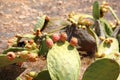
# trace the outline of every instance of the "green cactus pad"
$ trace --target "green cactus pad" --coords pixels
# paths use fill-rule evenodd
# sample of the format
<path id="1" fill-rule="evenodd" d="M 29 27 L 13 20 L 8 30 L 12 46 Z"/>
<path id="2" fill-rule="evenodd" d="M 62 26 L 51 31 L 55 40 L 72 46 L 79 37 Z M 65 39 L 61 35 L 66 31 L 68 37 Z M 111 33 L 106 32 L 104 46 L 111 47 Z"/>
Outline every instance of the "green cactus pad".
<path id="1" fill-rule="evenodd" d="M 26 34 L 21 37 L 23 38 L 34 39 L 35 37 L 35 35 L 31 34 Z"/>
<path id="2" fill-rule="evenodd" d="M 50 75 L 48 71 L 49 70 L 45 70 L 43 71 L 42 71 L 39 73 L 38 74 L 33 80 L 51 80 Z"/>
<path id="3" fill-rule="evenodd" d="M 27 60 L 24 59 L 20 59 L 22 58 L 17 57 L 13 60 L 8 60 L 6 56 L 6 54 L 0 54 L 0 67 L 3 67 L 7 65 L 19 62 L 23 62 Z"/>
<path id="4" fill-rule="evenodd" d="M 7 49 L 6 49 L 1 53 L 3 54 L 7 54 L 7 52 L 13 51 L 14 52 L 26 50 L 25 48 L 17 47 L 11 47 Z"/>
<path id="5" fill-rule="evenodd" d="M 43 28 L 45 21 L 46 15 L 42 15 L 44 16 L 41 16 L 34 28 L 34 31 L 37 31 L 37 29 L 41 30 Z"/>
<path id="6" fill-rule="evenodd" d="M 117 80 L 117 78 L 119 74 L 120 68 L 118 63 L 111 59 L 103 58 L 105 59 L 101 59 L 96 61 L 89 66 L 85 72 L 83 76 L 82 80 Z"/>
<path id="7" fill-rule="evenodd" d="M 120 51 L 120 32 L 117 37 L 119 44 L 119 53 Z"/>
<path id="8" fill-rule="evenodd" d="M 92 31 L 94 30 L 88 27 L 87 29 L 88 33 L 92 35 L 94 38 L 96 42 L 97 48 L 97 50 L 100 42 L 100 41 L 98 37 L 94 31 Z"/>
<path id="9" fill-rule="evenodd" d="M 96 20 L 95 23 L 94 28 L 95 26 L 95 33 L 96 33 L 98 37 L 104 37 L 105 38 L 104 28 L 100 21 L 101 20 Z"/>
<path id="10" fill-rule="evenodd" d="M 98 52 L 95 54 L 99 56 L 98 57 L 104 54 L 104 58 L 105 57 L 109 58 L 108 57 L 110 58 L 114 58 L 114 54 L 119 52 L 119 44 L 117 40 L 118 39 L 112 38 L 107 38 L 107 39 L 111 39 L 112 40 L 112 44 L 111 42 L 110 44 L 105 42 L 106 38 L 100 45 L 98 49 Z"/>
<path id="11" fill-rule="evenodd" d="M 103 18 L 100 19 L 102 26 L 103 24 L 104 32 L 106 37 L 110 37 L 111 36 L 113 32 L 112 28 L 108 22 L 106 22 L 108 21 Z"/>
<path id="12" fill-rule="evenodd" d="M 78 80 L 79 75 L 80 71 L 80 59 L 79 54 L 75 47 L 70 46 L 68 42 L 62 43 L 64 42 L 57 42 L 59 43 L 55 43 L 53 47 L 51 47 L 53 48 L 49 50 L 47 57 L 47 64 L 48 70 L 50 74 L 52 80 Z"/>
<path id="13" fill-rule="evenodd" d="M 120 73 L 117 79 L 118 80 L 120 80 Z"/>
<path id="14" fill-rule="evenodd" d="M 44 32 L 50 33 L 50 34 L 55 31 L 57 31 L 64 28 L 69 25 L 70 25 L 70 22 L 66 21 L 68 20 L 57 18 L 51 18 L 45 27 L 47 28 L 43 30 L 45 31 Z"/>
<path id="15" fill-rule="evenodd" d="M 100 7 L 98 1 L 95 1 L 93 5 L 93 16 L 95 20 L 99 19 L 100 17 Z"/>
<path id="16" fill-rule="evenodd" d="M 41 44 L 39 50 L 39 55 L 46 56 L 48 52 L 48 48 L 46 44 L 46 38 L 43 38 L 40 44 Z"/>

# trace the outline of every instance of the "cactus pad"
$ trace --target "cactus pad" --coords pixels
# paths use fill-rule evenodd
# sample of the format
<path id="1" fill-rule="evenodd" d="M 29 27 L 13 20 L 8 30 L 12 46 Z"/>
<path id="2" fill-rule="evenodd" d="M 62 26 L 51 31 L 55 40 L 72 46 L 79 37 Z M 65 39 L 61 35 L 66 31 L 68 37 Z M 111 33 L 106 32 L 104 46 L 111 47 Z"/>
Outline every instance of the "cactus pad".
<path id="1" fill-rule="evenodd" d="M 34 31 L 37 31 L 39 29 L 40 31 L 43 27 L 45 22 L 46 15 L 42 15 L 44 16 L 41 16 L 34 28 Z"/>
<path id="2" fill-rule="evenodd" d="M 93 5 L 93 16 L 95 19 L 96 20 L 100 18 L 100 7 L 98 1 L 95 1 Z"/>
<path id="3" fill-rule="evenodd" d="M 109 23 L 106 19 L 102 18 L 100 20 L 102 25 L 101 28 L 102 26 L 106 37 L 110 37 L 112 35 L 113 31 Z"/>
<path id="4" fill-rule="evenodd" d="M 24 59 L 20 59 L 22 58 L 17 57 L 13 60 L 11 61 L 7 59 L 6 54 L 0 54 L 0 67 L 1 67 L 11 64 L 19 62 L 23 62 L 27 60 Z"/>
<path id="5" fill-rule="evenodd" d="M 6 49 L 1 53 L 3 54 L 7 54 L 7 52 L 14 51 L 14 52 L 26 50 L 25 48 L 17 47 L 11 47 L 7 49 Z"/>
<path id="6" fill-rule="evenodd" d="M 48 70 L 50 74 L 52 80 L 78 80 L 79 75 L 80 71 L 80 58 L 78 52 L 75 47 L 70 46 L 68 42 L 63 43 L 61 42 L 57 42 L 59 43 L 55 43 L 53 47 L 51 47 L 53 48 L 49 50 L 47 57 L 47 64 Z"/>
<path id="7" fill-rule="evenodd" d="M 119 44 L 117 40 L 118 39 L 112 38 L 108 38 L 104 40 L 100 45 L 98 49 L 98 51 L 96 55 L 99 57 L 100 56 L 104 54 L 106 56 L 103 56 L 109 58 L 107 57 L 112 58 L 113 58 L 115 53 L 118 53 L 119 51 Z M 109 39 L 113 41 L 110 43 L 106 43 L 106 40 L 110 40 Z"/>
<path id="8" fill-rule="evenodd" d="M 38 74 L 33 80 L 51 80 L 50 75 L 48 71 L 49 70 L 45 70 L 43 71 L 42 71 L 39 73 Z"/>
<path id="9" fill-rule="evenodd" d="M 120 73 L 117 79 L 118 80 L 120 80 Z"/>
<path id="10" fill-rule="evenodd" d="M 103 58 L 105 59 L 101 59 L 96 61 L 89 66 L 85 72 L 83 76 L 82 80 L 117 80 L 117 78 L 119 74 L 120 68 L 118 63 L 111 59 Z"/>

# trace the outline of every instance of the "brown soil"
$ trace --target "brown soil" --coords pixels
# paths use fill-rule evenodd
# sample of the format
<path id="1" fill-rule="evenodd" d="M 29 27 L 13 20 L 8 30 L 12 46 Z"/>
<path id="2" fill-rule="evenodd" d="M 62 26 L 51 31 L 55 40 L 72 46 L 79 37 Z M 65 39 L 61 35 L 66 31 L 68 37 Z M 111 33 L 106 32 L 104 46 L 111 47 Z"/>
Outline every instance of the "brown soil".
<path id="1" fill-rule="evenodd" d="M 67 15 L 71 12 L 73 11 L 79 13 L 84 13 L 91 14 L 92 6 L 92 5 L 95 0 L 0 0 L 0 54 L 6 47 L 7 49 L 7 40 L 11 38 L 16 34 L 30 33 L 33 28 L 34 27 L 39 16 L 43 15 L 43 14 L 47 15 L 51 17 L 54 17 L 67 18 Z M 43 66 L 45 65 L 46 61 L 40 59 L 38 62 L 32 63 L 25 63 L 26 65 L 24 66 L 28 67 L 21 76 L 27 72 L 31 71 L 32 70 L 39 71 L 37 70 L 42 70 Z M 113 8 L 116 12 L 118 15 L 120 12 L 119 10 L 120 6 L 119 0 L 107 0 L 109 3 Z M 83 73 L 87 66 L 91 63 L 91 59 L 87 58 L 83 58 L 82 63 L 82 73 Z M 111 16 L 110 15 L 109 13 L 107 17 Z M 99 0 L 100 2 L 103 0 Z M 83 74 L 81 74 L 80 79 L 82 75 Z M 113 18 L 108 18 L 111 19 Z M 119 16 L 120 18 L 120 15 Z"/>

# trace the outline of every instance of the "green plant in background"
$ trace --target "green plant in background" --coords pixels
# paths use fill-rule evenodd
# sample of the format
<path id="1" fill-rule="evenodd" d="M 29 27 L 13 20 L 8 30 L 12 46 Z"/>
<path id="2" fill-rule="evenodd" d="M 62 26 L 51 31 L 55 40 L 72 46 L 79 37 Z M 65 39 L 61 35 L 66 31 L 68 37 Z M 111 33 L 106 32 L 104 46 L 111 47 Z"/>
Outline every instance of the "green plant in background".
<path id="1" fill-rule="evenodd" d="M 31 74 L 26 76 L 29 77 L 33 79 L 34 80 L 78 80 L 80 74 L 81 64 L 80 56 L 82 55 L 81 51 L 85 51 L 86 53 L 85 55 L 92 57 L 90 58 L 95 58 L 95 61 L 88 67 L 83 75 L 83 76 L 82 80 L 117 80 L 118 77 L 120 72 L 120 67 L 119 63 L 120 57 L 120 34 L 119 19 L 113 10 L 109 5 L 107 2 L 103 2 L 100 6 L 97 0 L 93 4 L 93 11 L 92 16 L 87 14 L 84 14 L 70 13 L 67 20 L 53 18 L 49 18 L 49 17 L 45 15 L 41 16 L 38 22 L 35 26 L 34 31 L 32 34 L 16 35 L 15 39 L 9 40 L 9 45 L 8 49 L 4 50 L 2 54 L 0 54 L 0 67 L 3 67 L 7 65 L 15 63 L 28 62 L 34 62 L 38 60 L 39 56 L 41 56 L 45 57 L 47 62 L 47 66 L 45 70 L 41 71 L 38 73 L 31 72 Z M 117 22 L 116 22 L 115 26 L 111 25 L 107 19 L 103 16 L 109 11 L 110 11 Z M 52 26 L 54 26 L 54 30 Z"/>

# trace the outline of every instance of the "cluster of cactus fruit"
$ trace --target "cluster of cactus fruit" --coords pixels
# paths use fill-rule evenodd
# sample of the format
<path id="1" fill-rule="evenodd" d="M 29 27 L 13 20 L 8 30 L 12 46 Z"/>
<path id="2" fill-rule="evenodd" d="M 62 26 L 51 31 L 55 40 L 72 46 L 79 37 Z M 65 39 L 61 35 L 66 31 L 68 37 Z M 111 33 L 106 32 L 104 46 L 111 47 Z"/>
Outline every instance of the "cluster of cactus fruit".
<path id="1" fill-rule="evenodd" d="M 38 56 L 36 53 L 28 51 L 32 49 L 34 49 L 32 50 L 36 49 L 37 45 L 36 44 L 33 40 L 29 40 L 31 41 L 24 41 L 25 45 L 25 47 L 27 50 L 22 51 L 18 52 L 8 51 L 6 54 L 8 60 L 13 60 L 17 57 L 28 60 L 32 62 L 33 62 L 37 60 L 37 56 Z M 17 48 L 16 47 L 16 49 L 17 49 Z M 36 51 L 37 51 L 38 50 L 36 50 Z"/>
<path id="2" fill-rule="evenodd" d="M 0 67 L 3 67 L 10 64 L 17 63 L 28 62 L 26 61 L 34 62 L 38 60 L 39 56 L 42 56 L 46 58 L 47 63 L 47 67 L 45 70 L 41 71 L 38 73 L 34 72 L 30 72 L 27 76 L 27 80 L 78 80 L 79 78 L 81 67 L 81 63 L 80 56 L 83 56 L 81 52 L 84 51 L 87 53 L 85 55 L 95 58 L 95 61 L 88 67 L 83 75 L 82 80 L 119 80 L 120 68 L 120 38 L 120 21 L 113 10 L 109 5 L 107 2 L 103 2 L 101 6 L 99 4 L 96 0 L 93 4 L 93 16 L 85 14 L 80 14 L 70 13 L 69 16 L 68 20 L 53 19 L 48 17 L 45 15 L 41 16 L 36 25 L 34 29 L 34 30 L 33 34 L 16 35 L 15 38 L 9 40 L 8 43 L 9 44 L 8 49 L 4 50 L 2 54 L 0 54 Z M 116 19 L 116 21 L 115 25 L 112 24 L 107 21 L 104 17 L 108 11 L 110 11 L 115 19 Z M 45 31 L 47 27 L 47 29 L 51 28 L 51 26 L 56 26 L 56 28 L 48 31 Z M 16 78 L 16 80 L 21 80 L 20 78 Z"/>
<path id="3" fill-rule="evenodd" d="M 48 48 L 53 48 L 51 47 L 55 44 L 53 43 L 60 41 L 65 42 L 67 39 L 67 34 L 64 32 L 63 31 L 60 35 L 56 33 L 52 35 L 52 40 L 51 38 L 47 38 L 46 40 L 46 44 Z M 70 45 L 74 47 L 75 46 L 77 45 L 78 41 L 78 39 L 74 37 L 72 37 L 72 39 L 70 41 Z"/>

